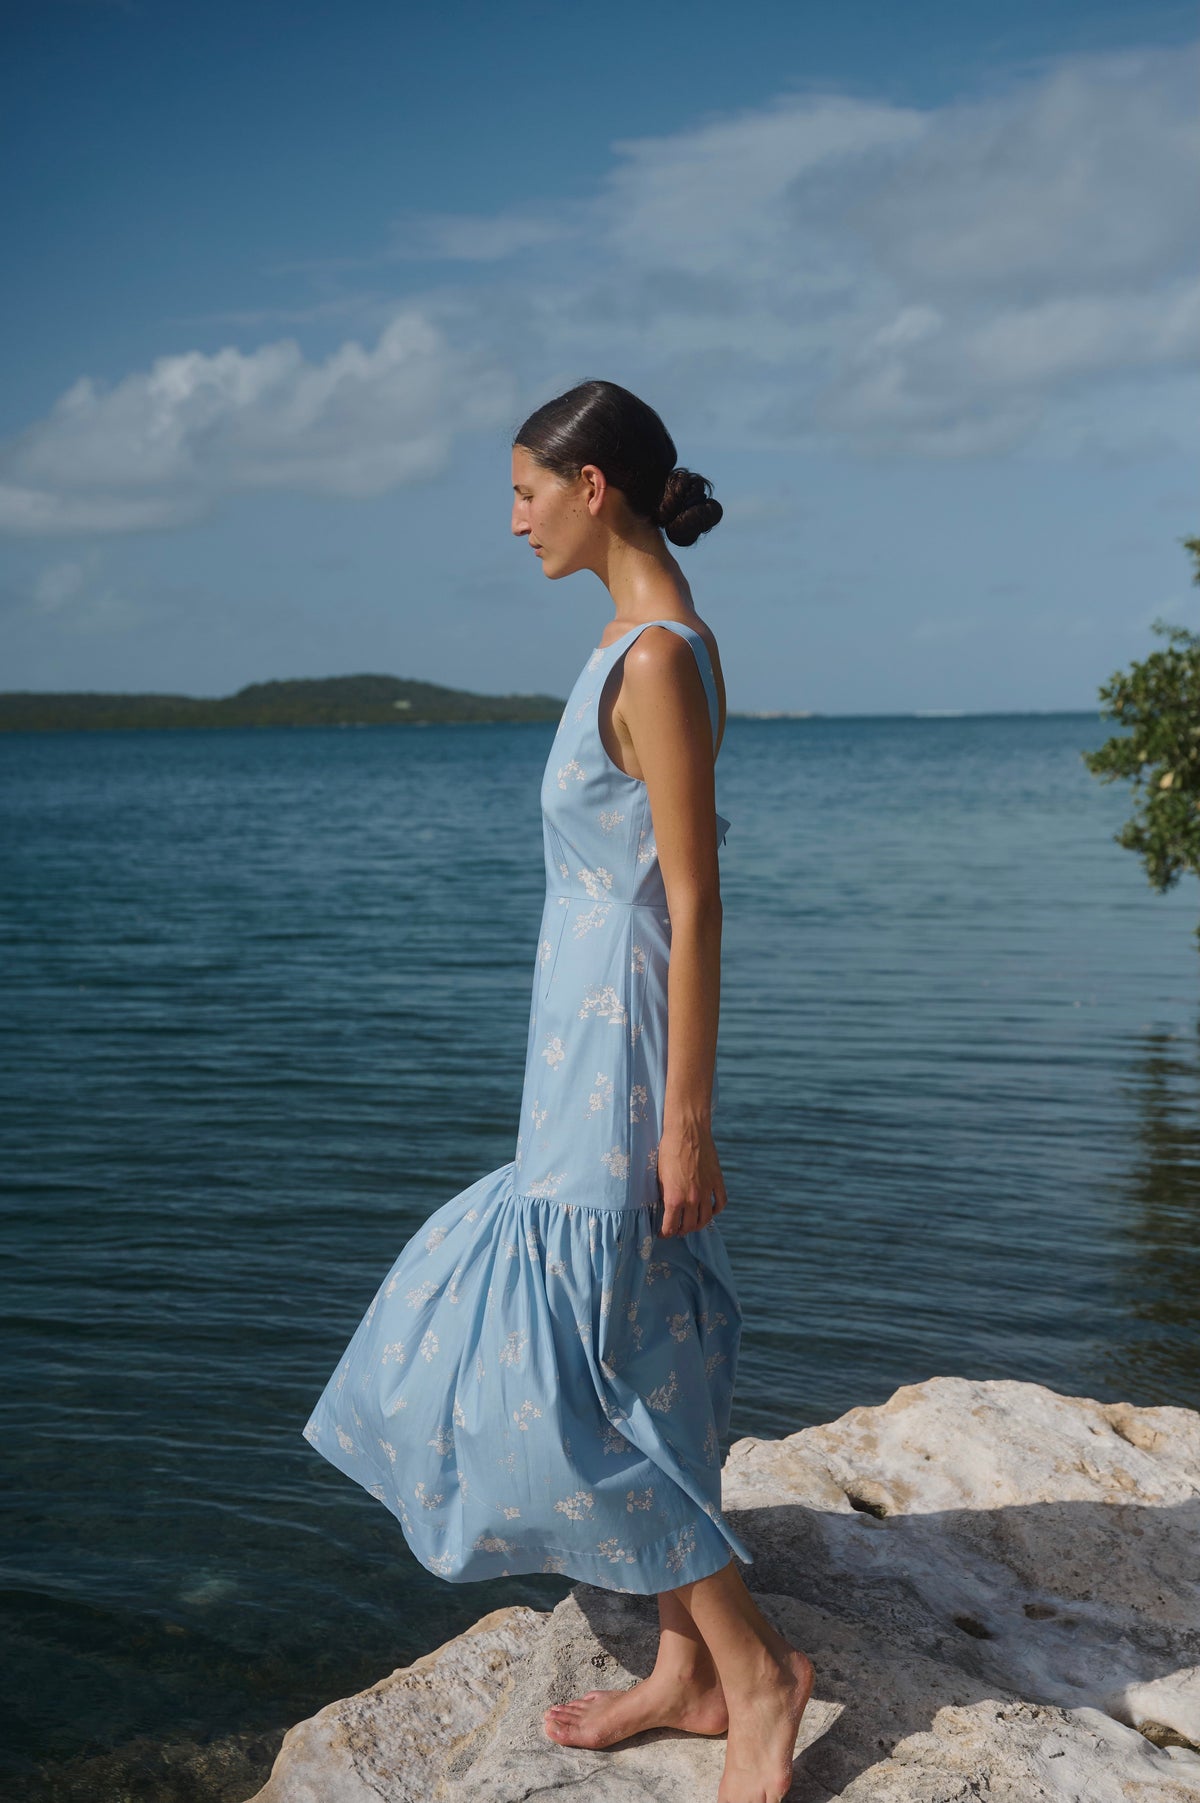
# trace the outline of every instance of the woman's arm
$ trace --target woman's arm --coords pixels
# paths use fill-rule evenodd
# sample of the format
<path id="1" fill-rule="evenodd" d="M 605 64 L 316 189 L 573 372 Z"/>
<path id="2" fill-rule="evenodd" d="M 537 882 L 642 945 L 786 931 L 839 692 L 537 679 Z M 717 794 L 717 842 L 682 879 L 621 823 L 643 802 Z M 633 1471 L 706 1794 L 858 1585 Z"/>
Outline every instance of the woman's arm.
<path id="1" fill-rule="evenodd" d="M 719 884 L 712 730 L 705 688 L 690 644 L 668 629 L 651 627 L 642 633 L 628 652 L 614 725 L 632 743 L 648 793 L 658 860 L 666 891 L 671 924 L 671 948 L 668 979 L 668 1058 L 658 1173 L 664 1201 L 663 1234 L 672 1236 L 701 1228 L 726 1205 L 724 1183 L 711 1132 L 711 1108 L 719 1014 L 722 907 Z"/>

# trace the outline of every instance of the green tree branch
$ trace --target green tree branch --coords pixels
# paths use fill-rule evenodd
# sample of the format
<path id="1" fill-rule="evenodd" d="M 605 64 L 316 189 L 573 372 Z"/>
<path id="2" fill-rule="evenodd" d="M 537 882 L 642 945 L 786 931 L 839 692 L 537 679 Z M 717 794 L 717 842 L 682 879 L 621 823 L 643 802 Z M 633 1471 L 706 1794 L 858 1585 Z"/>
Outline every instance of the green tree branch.
<path id="1" fill-rule="evenodd" d="M 1135 813 L 1114 837 L 1117 843 L 1140 854 L 1153 889 L 1166 892 L 1186 870 L 1200 876 L 1200 636 L 1159 618 L 1151 629 L 1168 641 L 1165 648 L 1115 674 L 1099 691 L 1102 716 L 1116 720 L 1125 730 L 1095 751 L 1080 753 L 1087 768 L 1104 782 L 1125 778 L 1133 784 Z M 1192 581 L 1200 586 L 1200 536 L 1181 540 L 1193 562 Z"/>

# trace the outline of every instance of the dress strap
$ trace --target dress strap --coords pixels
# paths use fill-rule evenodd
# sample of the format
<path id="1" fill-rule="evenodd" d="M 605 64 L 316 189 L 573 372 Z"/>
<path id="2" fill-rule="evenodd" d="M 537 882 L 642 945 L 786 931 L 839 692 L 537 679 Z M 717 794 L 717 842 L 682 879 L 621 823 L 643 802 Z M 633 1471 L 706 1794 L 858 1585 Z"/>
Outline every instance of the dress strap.
<path id="1" fill-rule="evenodd" d="M 682 636 L 690 643 L 698 665 L 708 702 L 714 750 L 716 746 L 719 724 L 719 700 L 714 672 L 708 647 L 702 636 L 685 623 L 669 619 L 642 622 L 606 649 L 615 650 L 620 647 L 621 656 L 646 627 L 656 625 L 664 626 Z"/>

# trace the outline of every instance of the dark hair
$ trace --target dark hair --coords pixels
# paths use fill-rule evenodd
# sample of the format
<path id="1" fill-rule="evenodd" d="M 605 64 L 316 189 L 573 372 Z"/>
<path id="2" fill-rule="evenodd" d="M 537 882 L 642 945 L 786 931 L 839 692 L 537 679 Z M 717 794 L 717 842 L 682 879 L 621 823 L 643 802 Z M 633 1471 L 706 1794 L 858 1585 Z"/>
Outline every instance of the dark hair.
<path id="1" fill-rule="evenodd" d="M 590 379 L 539 407 L 514 434 L 513 445 L 526 449 L 539 465 L 568 481 L 578 476 L 584 464 L 595 464 L 622 494 L 633 512 L 659 526 L 674 545 L 689 546 L 718 523 L 724 512 L 707 479 L 676 465 L 676 447 L 659 414 L 624 387 L 604 381 Z"/>

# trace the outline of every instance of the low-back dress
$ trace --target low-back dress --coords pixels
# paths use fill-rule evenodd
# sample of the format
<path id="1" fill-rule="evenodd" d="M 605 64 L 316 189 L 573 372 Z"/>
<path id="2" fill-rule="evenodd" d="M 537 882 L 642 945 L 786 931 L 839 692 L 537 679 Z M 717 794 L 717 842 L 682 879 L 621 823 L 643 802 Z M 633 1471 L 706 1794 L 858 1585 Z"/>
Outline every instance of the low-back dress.
<path id="1" fill-rule="evenodd" d="M 715 749 L 720 705 L 704 638 L 682 622 L 664 619 L 639 625 L 589 656 L 561 715 L 541 784 L 546 892 L 536 950 L 516 1156 L 440 1206 L 407 1243 L 381 1283 L 303 1430 L 311 1445 L 395 1514 L 418 1561 L 451 1582 L 550 1571 L 612 1590 L 649 1594 L 683 1585 L 752 1555 L 720 1510 L 721 1442 L 727 1434 L 743 1318 L 718 1222 L 685 1234 L 662 1238 L 663 1205 L 656 1172 L 665 1091 L 671 925 L 645 783 L 617 767 L 599 737 L 598 706 L 606 678 L 648 624 L 675 630 L 693 647 L 707 695 Z M 722 845 L 731 822 L 716 815 Z"/>

